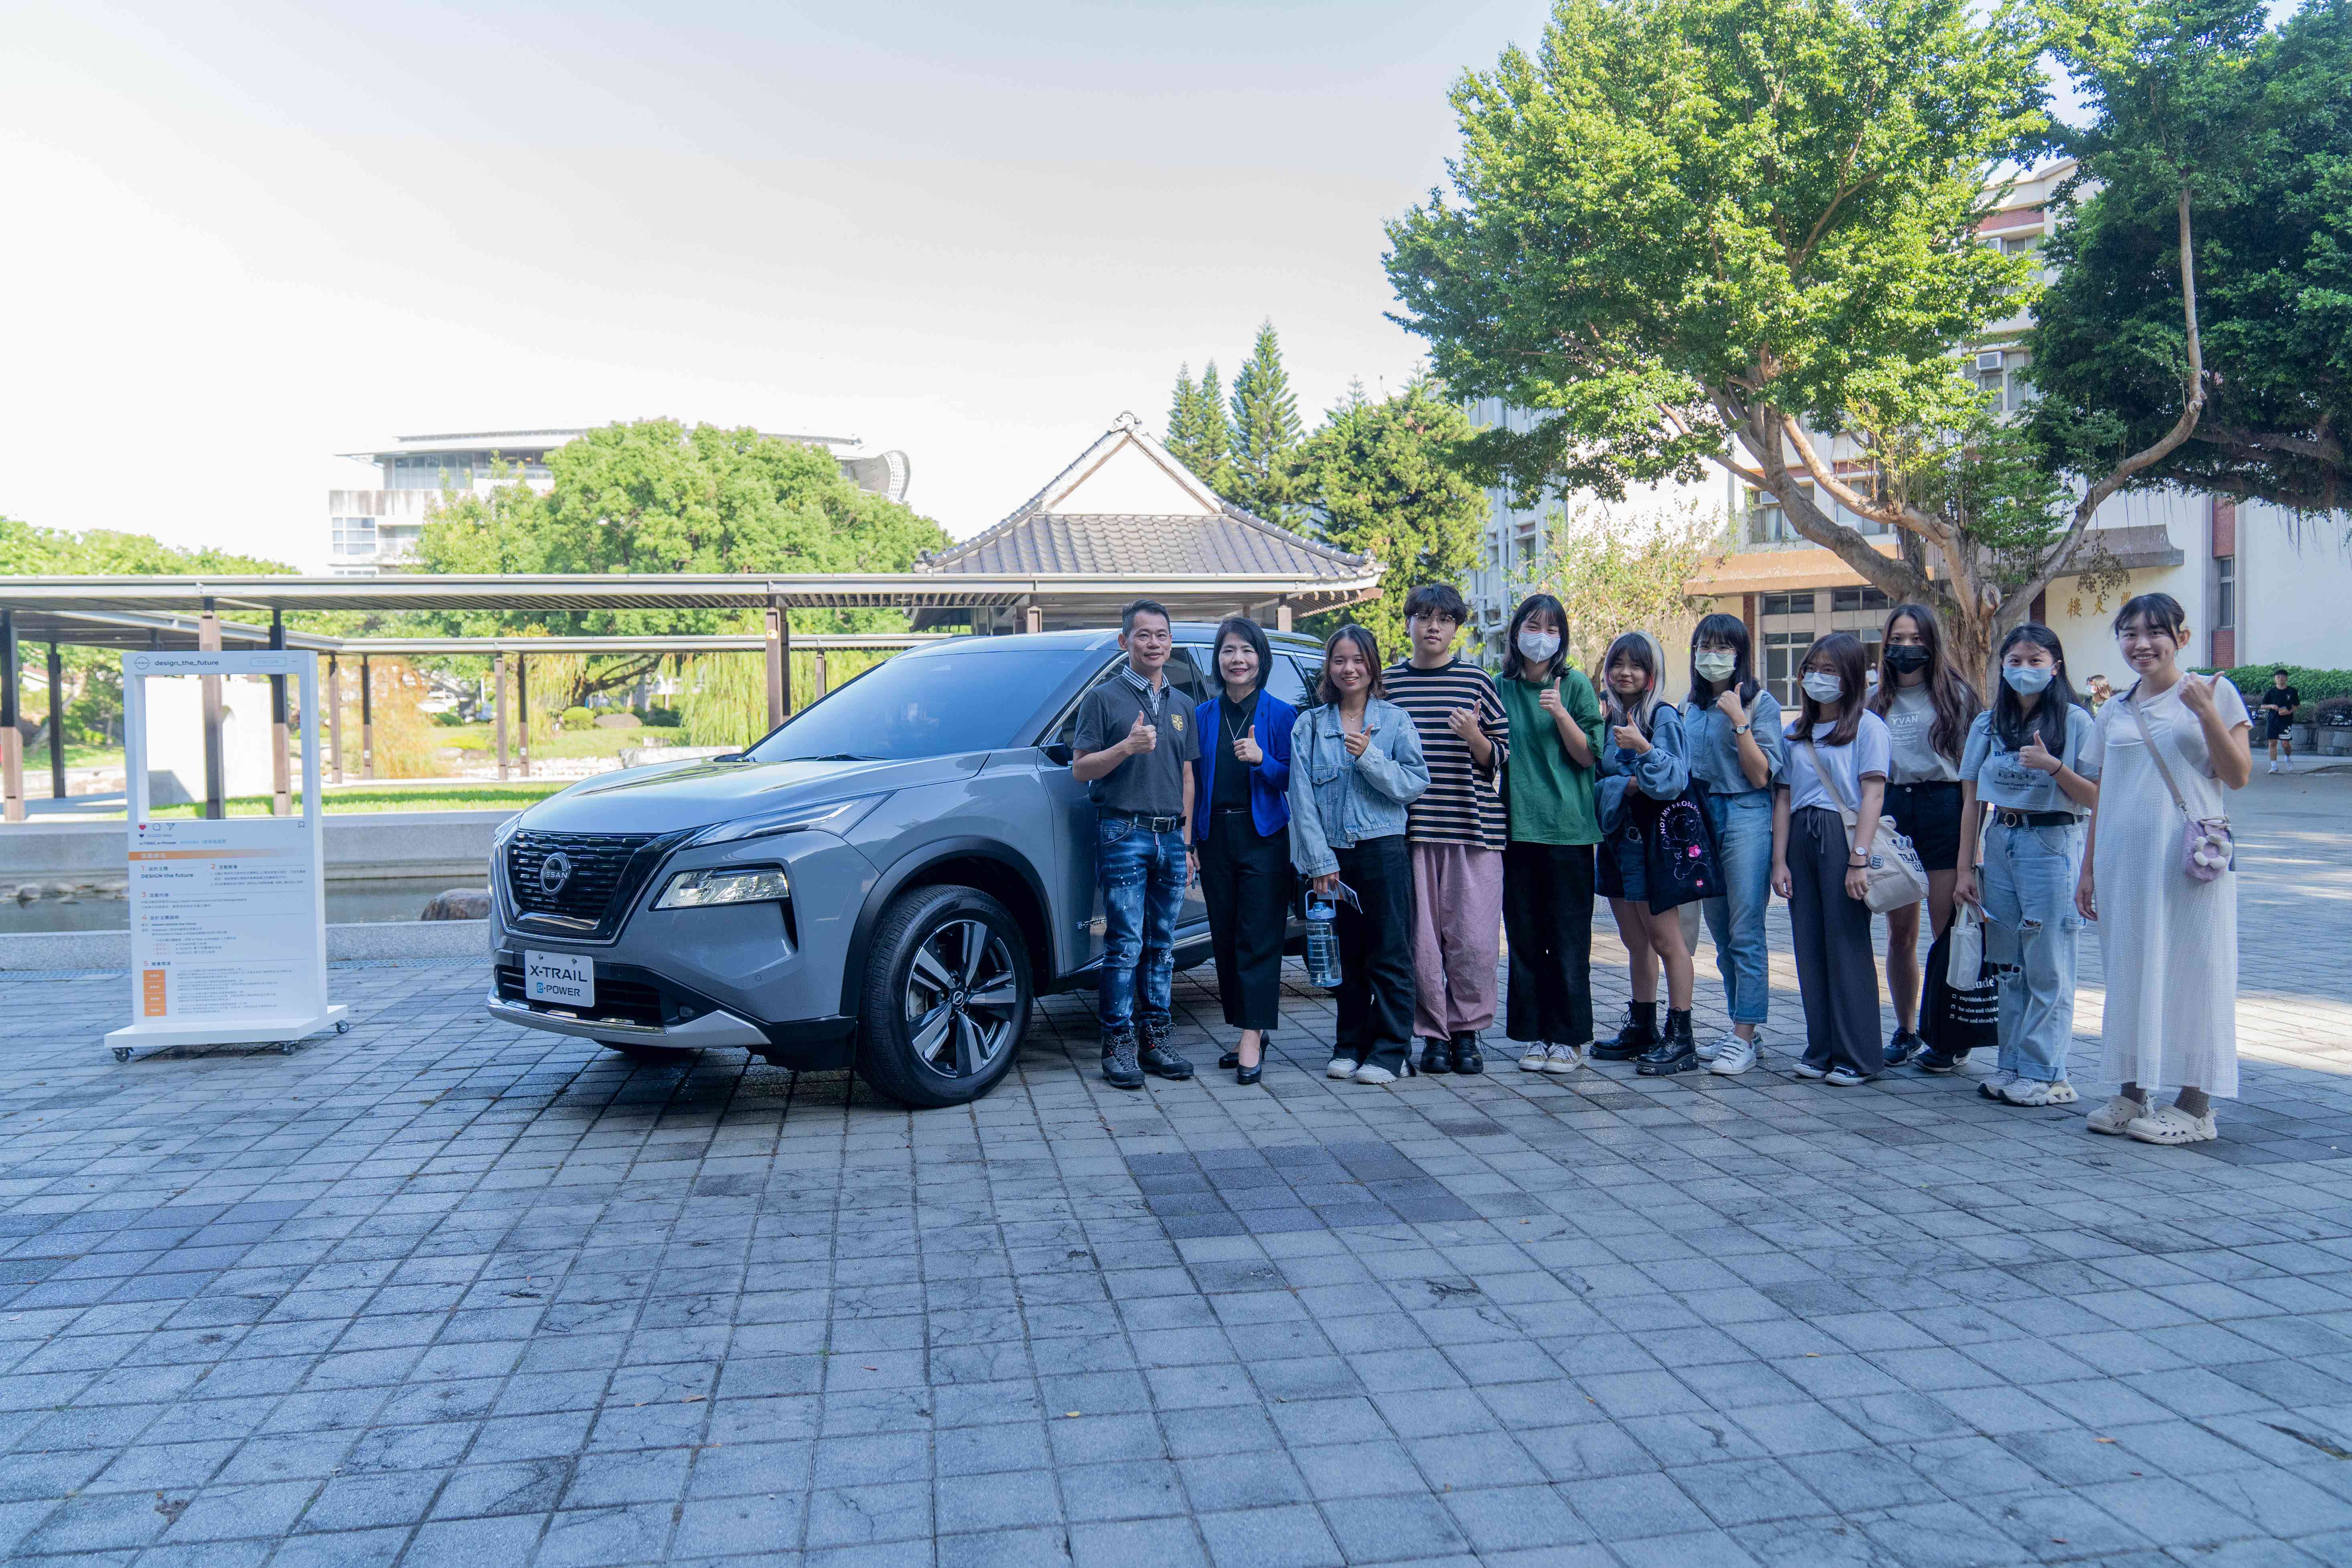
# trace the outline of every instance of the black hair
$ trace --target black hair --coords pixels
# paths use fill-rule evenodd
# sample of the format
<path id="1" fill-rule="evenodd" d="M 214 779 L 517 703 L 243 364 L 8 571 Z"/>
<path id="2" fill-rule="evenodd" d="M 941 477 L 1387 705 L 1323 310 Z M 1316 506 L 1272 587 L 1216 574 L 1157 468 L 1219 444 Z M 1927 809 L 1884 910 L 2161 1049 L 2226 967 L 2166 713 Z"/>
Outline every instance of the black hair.
<path id="1" fill-rule="evenodd" d="M 1621 634 L 1608 647 L 1600 668 L 1604 710 L 1611 723 L 1636 723 L 1645 735 L 1654 732 L 1660 709 L 1667 706 L 1663 698 L 1663 650 L 1654 637 L 1645 631 L 1636 630 Z M 1630 710 L 1620 701 L 1608 673 L 1621 658 L 1643 671 L 1648 679 L 1648 688 Z"/>
<path id="2" fill-rule="evenodd" d="M 1270 676 L 1271 650 L 1263 629 L 1252 617 L 1236 615 L 1225 619 L 1219 626 L 1211 646 L 1211 669 L 1208 674 L 1222 694 L 1225 685 L 1221 665 L 1222 646 L 1229 637 L 1239 637 L 1253 649 L 1256 657 L 1257 669 L 1254 689 L 1262 692 Z"/>
<path id="3" fill-rule="evenodd" d="M 1518 647 L 1518 635 L 1528 621 L 1538 614 L 1549 615 L 1559 627 L 1561 642 L 1548 663 L 1548 668 L 1531 679 L 1546 683 L 1557 680 L 1567 667 L 1569 657 L 1567 642 L 1568 619 L 1562 603 L 1553 595 L 1539 593 L 1528 595 L 1516 609 L 1505 637 L 1505 653 L 1501 674 L 1505 679 L 1530 679 L 1527 659 Z"/>
<path id="4" fill-rule="evenodd" d="M 1469 607 L 1460 592 L 1450 583 L 1432 583 L 1414 587 L 1404 605 L 1404 618 L 1408 621 L 1423 616 L 1453 619 L 1458 626 L 1466 624 L 1469 618 Z"/>
<path id="5" fill-rule="evenodd" d="M 2273 678 L 2284 677 L 2291 677 L 2291 671 L 2289 668 L 2284 666 L 2278 666 L 2273 668 Z"/>
<path id="6" fill-rule="evenodd" d="M 1121 636 L 1131 634 L 1136 616 L 1140 614 L 1157 615 L 1172 628 L 1172 618 L 1165 606 L 1157 601 L 1147 599 L 1137 599 L 1128 604 L 1121 611 Z"/>
<path id="7" fill-rule="evenodd" d="M 1995 654 L 1996 667 L 2005 664 L 2006 653 L 2021 643 L 2031 643 L 2049 652 L 2056 663 L 2053 679 L 2038 699 L 2038 703 L 2029 721 L 2022 701 L 2002 677 L 1996 689 L 1992 709 L 1992 731 L 2005 750 L 2021 750 L 2032 733 L 2037 733 L 2045 748 L 2054 755 L 2063 756 L 2071 710 L 2082 701 L 2069 680 L 2062 642 L 2049 627 L 2031 621 L 2013 627 L 2003 639 Z"/>
<path id="8" fill-rule="evenodd" d="M 1317 694 L 1319 703 L 1336 706 L 1341 700 L 1341 694 L 1332 682 L 1329 672 L 1331 654 L 1343 640 L 1356 647 L 1367 663 L 1370 676 L 1367 698 L 1385 697 L 1385 686 L 1376 637 L 1370 628 L 1360 624 L 1351 623 L 1339 627 L 1326 641 L 1323 656 L 1323 671 L 1318 680 Z"/>
<path id="9" fill-rule="evenodd" d="M 1690 643 L 1691 658 L 1689 700 L 1702 708 L 1709 706 L 1720 694 L 1719 689 L 1700 676 L 1695 660 L 1701 643 L 1712 641 L 1726 643 L 1732 648 L 1736 664 L 1727 685 L 1737 688 L 1742 706 L 1753 704 L 1760 688 L 1752 672 L 1751 638 L 1744 620 L 1729 614 L 1715 613 L 1703 617 L 1695 627 Z"/>
<path id="10" fill-rule="evenodd" d="M 1833 722 L 1832 733 L 1815 743 L 1833 746 L 1853 743 L 1858 731 L 1860 718 L 1865 708 L 1867 658 L 1863 642 L 1851 631 L 1833 631 L 1819 637 L 1809 647 L 1799 667 L 1800 713 L 1796 735 L 1801 739 L 1814 739 L 1814 731 L 1819 723 Z M 1816 701 L 1802 687 L 1801 678 L 1818 657 L 1832 663 L 1843 687 L 1834 712 Z"/>
<path id="11" fill-rule="evenodd" d="M 2188 629 L 2185 612 L 2179 601 L 2165 593 L 2151 593 L 2135 596 L 2124 602 L 2111 626 L 2111 632 L 2120 636 L 2134 620 L 2144 619 L 2150 629 L 2162 631 L 2177 640 Z"/>
<path id="12" fill-rule="evenodd" d="M 1933 750 L 1957 763 L 1964 754 L 1968 732 L 1981 705 L 1973 687 L 1963 678 L 1948 656 L 1938 620 L 1931 607 L 1910 601 L 1895 606 L 1887 616 L 1882 635 L 1879 681 L 1868 702 L 1870 710 L 1884 719 L 1893 702 L 1899 678 L 1885 658 L 1895 621 L 1911 619 L 1929 657 L 1926 685 L 1936 716 L 1928 737 Z"/>

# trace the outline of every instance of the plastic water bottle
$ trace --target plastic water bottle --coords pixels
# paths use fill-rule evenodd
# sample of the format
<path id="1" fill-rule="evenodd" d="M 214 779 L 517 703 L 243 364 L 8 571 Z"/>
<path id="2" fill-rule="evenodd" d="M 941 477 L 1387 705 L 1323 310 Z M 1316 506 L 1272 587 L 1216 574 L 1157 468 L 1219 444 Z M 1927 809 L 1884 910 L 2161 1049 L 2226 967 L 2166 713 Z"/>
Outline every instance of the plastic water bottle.
<path id="1" fill-rule="evenodd" d="M 1335 929 L 1336 902 L 1331 895 L 1309 891 L 1306 904 L 1307 934 L 1305 947 L 1305 967 L 1309 984 L 1325 988 L 1337 988 L 1340 983 L 1340 965 Z"/>

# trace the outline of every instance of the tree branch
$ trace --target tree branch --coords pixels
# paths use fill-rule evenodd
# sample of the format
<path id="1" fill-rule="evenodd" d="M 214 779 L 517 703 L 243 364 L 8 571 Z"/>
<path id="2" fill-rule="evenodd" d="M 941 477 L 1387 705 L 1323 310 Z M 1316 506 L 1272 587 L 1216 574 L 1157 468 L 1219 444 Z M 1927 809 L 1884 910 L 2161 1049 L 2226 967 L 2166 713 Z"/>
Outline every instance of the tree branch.
<path id="1" fill-rule="evenodd" d="M 1780 447 L 1780 428 L 1789 416 L 1766 407 L 1760 419 L 1748 421 L 1742 438 L 1763 470 L 1765 489 L 1779 500 L 1796 531 L 1802 537 L 1831 551 L 1865 580 L 1899 599 L 1947 600 L 1926 574 L 1899 558 L 1878 552 L 1856 531 L 1822 512 L 1789 472 Z M 1773 439 L 1757 440 L 1754 427 L 1759 422 L 1773 431 Z"/>

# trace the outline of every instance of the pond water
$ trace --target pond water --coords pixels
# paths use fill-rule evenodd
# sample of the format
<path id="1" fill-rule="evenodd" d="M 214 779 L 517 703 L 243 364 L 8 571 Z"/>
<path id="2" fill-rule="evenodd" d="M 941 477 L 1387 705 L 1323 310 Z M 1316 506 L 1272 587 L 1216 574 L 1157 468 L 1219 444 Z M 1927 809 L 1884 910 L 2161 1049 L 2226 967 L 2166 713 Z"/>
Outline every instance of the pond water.
<path id="1" fill-rule="evenodd" d="M 445 879 L 384 879 L 373 880 L 329 881 L 325 884 L 326 919 L 329 923 L 414 921 L 433 898 L 464 883 Z M 70 899 L 49 895 L 27 901 L 0 896 L 0 933 L 128 930 L 129 904 L 121 894 L 83 892 Z"/>

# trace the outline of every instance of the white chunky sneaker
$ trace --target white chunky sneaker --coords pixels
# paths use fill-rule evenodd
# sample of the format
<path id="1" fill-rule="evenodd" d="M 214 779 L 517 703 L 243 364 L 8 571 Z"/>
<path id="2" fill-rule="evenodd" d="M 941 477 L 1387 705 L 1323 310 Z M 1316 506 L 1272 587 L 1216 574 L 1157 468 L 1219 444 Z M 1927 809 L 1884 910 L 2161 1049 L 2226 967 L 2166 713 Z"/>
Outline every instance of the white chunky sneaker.
<path id="1" fill-rule="evenodd" d="M 2213 1140 L 2218 1136 L 2216 1119 L 2211 1110 L 2200 1117 L 2189 1114 L 2176 1103 L 2165 1106 L 2127 1123 L 2125 1131 L 2133 1140 L 2150 1143 L 2170 1145 Z"/>
<path id="2" fill-rule="evenodd" d="M 1360 1065 L 1353 1058 L 1337 1054 L 1327 1066 L 1326 1077 L 1332 1079 L 1348 1079 L 1353 1077 Z"/>
<path id="3" fill-rule="evenodd" d="M 2085 1120 L 2088 1131 L 2104 1135 L 2124 1135 L 2130 1122 L 2147 1114 L 2147 1108 L 2143 1102 L 2117 1093 L 2103 1107 L 2090 1113 Z"/>
<path id="4" fill-rule="evenodd" d="M 1868 1078 L 1843 1065 L 1831 1068 L 1822 1081 L 1830 1087 L 1840 1088 L 1854 1087 L 1869 1081 Z"/>
<path id="5" fill-rule="evenodd" d="M 1396 1074 L 1386 1068 L 1368 1063 L 1355 1068 L 1351 1076 L 1354 1082 L 1361 1084 L 1382 1086 L 1396 1082 Z"/>
<path id="6" fill-rule="evenodd" d="M 1518 1060 L 1517 1065 L 1520 1070 L 1529 1072 L 1541 1072 L 1547 1070 L 1548 1058 L 1548 1047 L 1542 1042 L 1530 1043 Z"/>
<path id="7" fill-rule="evenodd" d="M 2068 1081 L 2043 1082 L 2020 1077 L 2002 1089 L 1999 1098 L 2005 1103 L 2020 1107 L 2038 1107 L 2075 1103 L 2079 1097 Z"/>
<path id="8" fill-rule="evenodd" d="M 1555 1075 L 1572 1073 L 1584 1066 L 1586 1060 L 1583 1047 L 1578 1045 L 1551 1044 L 1546 1047 L 1546 1058 L 1543 1070 Z"/>
<path id="9" fill-rule="evenodd" d="M 1756 1042 L 1732 1035 L 1719 1040 L 1716 1053 L 1708 1063 L 1707 1070 L 1715 1074 L 1731 1076 L 1746 1072 L 1757 1063 L 1759 1053 Z"/>
<path id="10" fill-rule="evenodd" d="M 1992 1100 L 2003 1100 L 2005 1090 L 2019 1080 L 2020 1076 L 2014 1069 L 2000 1069 L 1979 1083 L 1978 1091 L 1981 1097 Z"/>

